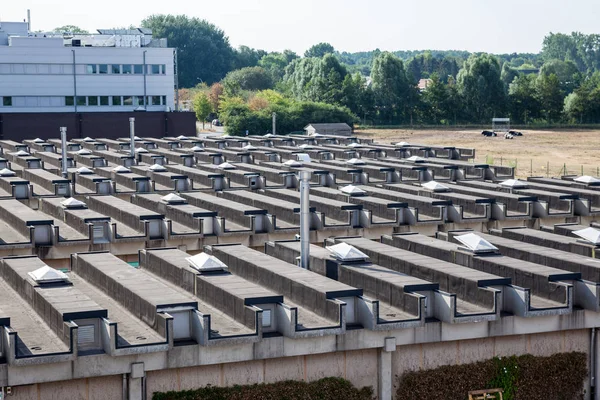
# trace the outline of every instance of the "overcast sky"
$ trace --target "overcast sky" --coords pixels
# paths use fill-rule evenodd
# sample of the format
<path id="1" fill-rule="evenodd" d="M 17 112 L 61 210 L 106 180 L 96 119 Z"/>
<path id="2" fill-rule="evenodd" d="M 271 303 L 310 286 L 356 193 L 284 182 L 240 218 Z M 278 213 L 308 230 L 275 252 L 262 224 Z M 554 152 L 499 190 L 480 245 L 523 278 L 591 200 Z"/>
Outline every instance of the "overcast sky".
<path id="1" fill-rule="evenodd" d="M 224 30 L 233 46 L 245 45 L 270 51 L 279 51 L 288 48 L 300 54 L 317 42 L 330 42 L 337 50 L 353 52 L 376 49 L 393 50 L 451 49 L 503 53 L 540 51 L 543 38 L 548 32 L 565 32 L 600 33 L 600 0 L 506 0 L 502 1 L 480 0 L 319 0 L 208 0 L 190 1 L 172 0 L 119 1 L 111 0 L 90 1 L 26 0 L 14 1 L 4 0 L 0 6 L 0 21 L 18 21 L 26 18 L 26 9 L 31 9 L 33 30 L 50 30 L 55 27 L 70 24 L 77 25 L 91 32 L 98 28 L 107 28 L 136 25 L 146 16 L 160 13 L 181 14 L 206 19 Z"/>

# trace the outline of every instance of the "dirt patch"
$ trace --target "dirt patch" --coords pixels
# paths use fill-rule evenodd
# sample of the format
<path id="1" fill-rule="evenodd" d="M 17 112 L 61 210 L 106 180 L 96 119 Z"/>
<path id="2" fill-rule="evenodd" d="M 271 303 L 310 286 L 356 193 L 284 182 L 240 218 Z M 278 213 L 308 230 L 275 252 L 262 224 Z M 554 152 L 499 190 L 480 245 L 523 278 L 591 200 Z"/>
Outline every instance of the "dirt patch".
<path id="1" fill-rule="evenodd" d="M 480 130 L 445 130 L 441 131 L 427 130 L 373 129 L 375 130 L 356 130 L 357 136 L 372 138 L 379 142 L 388 144 L 403 141 L 414 144 L 465 147 L 476 149 L 476 161 L 497 164 L 516 166 L 516 173 L 518 177 L 535 176 L 557 176 L 564 175 L 565 167 L 567 174 L 582 174 L 598 176 L 600 171 L 600 130 L 545 131 L 541 130 L 522 130 L 524 136 L 506 140 L 502 137 L 483 137 Z"/>

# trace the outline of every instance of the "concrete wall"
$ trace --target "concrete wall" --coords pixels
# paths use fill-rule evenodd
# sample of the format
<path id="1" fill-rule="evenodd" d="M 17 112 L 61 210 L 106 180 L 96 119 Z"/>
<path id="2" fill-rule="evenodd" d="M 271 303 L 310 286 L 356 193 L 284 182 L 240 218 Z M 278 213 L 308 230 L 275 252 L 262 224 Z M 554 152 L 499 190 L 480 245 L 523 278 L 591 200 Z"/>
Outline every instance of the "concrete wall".
<path id="1" fill-rule="evenodd" d="M 195 389 L 206 385 L 223 386 L 242 385 L 260 383 L 271 383 L 284 380 L 313 381 L 328 377 L 342 377 L 348 380 L 358 387 L 371 386 L 377 391 L 377 349 L 346 351 L 302 356 L 279 358 L 215 365 L 186 368 L 179 368 L 147 372 L 147 393 L 149 399 L 156 391 L 185 390 Z"/>
<path id="2" fill-rule="evenodd" d="M 7 395 L 7 399 L 24 400 L 62 400 L 66 399 L 73 400 L 91 400 L 114 399 L 122 399 L 123 379 L 121 375 L 113 375 L 113 376 L 79 379 L 68 381 L 63 381 L 13 387 L 12 390 L 12 395 Z"/>
<path id="3" fill-rule="evenodd" d="M 444 365 L 450 365 L 467 364 L 486 360 L 496 356 L 501 357 L 516 355 L 531 354 L 535 356 L 547 356 L 558 353 L 577 351 L 589 354 L 590 348 L 590 330 L 580 330 L 553 332 L 528 335 L 520 335 L 506 336 L 469 340 L 444 342 L 398 346 L 396 351 L 392 353 L 392 376 L 401 376 L 405 373 L 411 371 L 431 369 Z M 397 388 L 398 379 L 393 378 L 394 394 Z M 587 393 L 589 394 L 589 381 L 586 380 Z"/>
<path id="4" fill-rule="evenodd" d="M 382 348 L 374 348 L 251 360 L 247 361 L 164 369 L 149 369 L 153 363 L 147 364 L 146 376 L 147 398 L 151 399 L 154 392 L 188 390 L 210 385 L 217 386 L 226 386 L 276 382 L 286 380 L 314 381 L 325 377 L 343 377 L 358 387 L 370 386 L 385 399 L 396 391 L 397 377 L 408 371 L 437 368 L 442 365 L 466 364 L 489 359 L 495 356 L 531 354 L 537 356 L 548 356 L 556 353 L 577 351 L 589 354 L 590 331 L 586 329 L 555 332 L 495 337 L 470 340 L 439 342 L 398 346 L 390 353 L 385 353 Z M 13 396 L 8 399 L 122 399 L 123 374 L 109 376 L 78 379 L 12 387 Z M 379 385 L 384 374 L 391 378 L 391 384 L 387 390 L 380 391 Z M 139 384 L 140 379 L 132 379 L 128 373 L 127 379 L 131 387 Z M 304 347 L 311 342 L 298 341 L 297 346 Z M 96 367 L 111 369 L 112 364 L 106 365 L 102 363 Z M 173 363 L 177 362 L 178 355 L 172 353 Z M 211 361 L 216 362 L 224 357 L 219 356 Z M 392 355 L 388 362 L 385 354 Z M 589 382 L 585 383 L 589 395 Z M 308 353 L 312 348 L 302 348 Z M 229 351 L 227 347 L 221 351 Z M 39 380 L 45 379 L 38 375 Z"/>

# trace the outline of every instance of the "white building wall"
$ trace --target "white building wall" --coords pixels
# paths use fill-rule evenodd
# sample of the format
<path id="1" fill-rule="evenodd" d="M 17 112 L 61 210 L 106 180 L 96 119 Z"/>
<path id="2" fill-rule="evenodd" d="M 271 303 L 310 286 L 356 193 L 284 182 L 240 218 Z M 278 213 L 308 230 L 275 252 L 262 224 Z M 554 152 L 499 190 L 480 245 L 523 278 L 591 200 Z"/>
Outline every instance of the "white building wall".
<path id="1" fill-rule="evenodd" d="M 156 75 L 150 73 L 146 75 L 146 96 L 160 96 L 160 105 L 148 105 L 147 111 L 163 111 L 167 108 L 174 109 L 174 81 L 173 48 L 61 47 L 56 47 L 49 43 L 49 47 L 40 47 L 0 46 L 0 97 L 12 97 L 12 105 L 7 105 L 0 98 L 0 112 L 64 112 L 133 111 L 139 105 L 112 105 L 112 96 L 144 96 L 144 74 L 109 74 L 88 73 L 88 65 L 107 64 L 110 72 L 112 65 L 143 65 L 146 52 L 146 66 L 156 65 L 165 66 L 165 73 Z M 75 80 L 77 96 L 110 96 L 109 106 L 95 105 L 66 105 L 66 96 L 75 96 Z M 75 54 L 75 74 L 73 74 L 73 54 Z"/>

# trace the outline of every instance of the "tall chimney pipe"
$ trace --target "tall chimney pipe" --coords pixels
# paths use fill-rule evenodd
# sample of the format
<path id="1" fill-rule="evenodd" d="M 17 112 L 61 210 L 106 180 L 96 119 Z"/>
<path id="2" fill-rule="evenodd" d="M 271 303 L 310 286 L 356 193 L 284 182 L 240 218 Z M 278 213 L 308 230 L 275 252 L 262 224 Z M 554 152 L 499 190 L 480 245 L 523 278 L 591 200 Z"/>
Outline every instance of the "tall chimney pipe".
<path id="1" fill-rule="evenodd" d="M 27 21 L 28 33 L 31 32 L 31 18 L 30 9 L 28 9 L 27 12 Z"/>
<path id="2" fill-rule="evenodd" d="M 134 116 L 129 118 L 130 130 L 130 155 L 135 158 L 135 120 Z"/>
<path id="3" fill-rule="evenodd" d="M 310 187 L 311 171 L 299 171 L 300 181 L 300 240 L 301 246 L 300 263 L 300 267 L 304 269 L 309 269 L 310 229 L 310 202 L 309 198 L 310 192 Z"/>
<path id="4" fill-rule="evenodd" d="M 61 149 L 62 159 L 61 163 L 62 169 L 62 174 L 63 178 L 68 178 L 68 171 L 67 166 L 68 168 L 67 157 L 67 127 L 60 127 L 61 137 Z"/>

